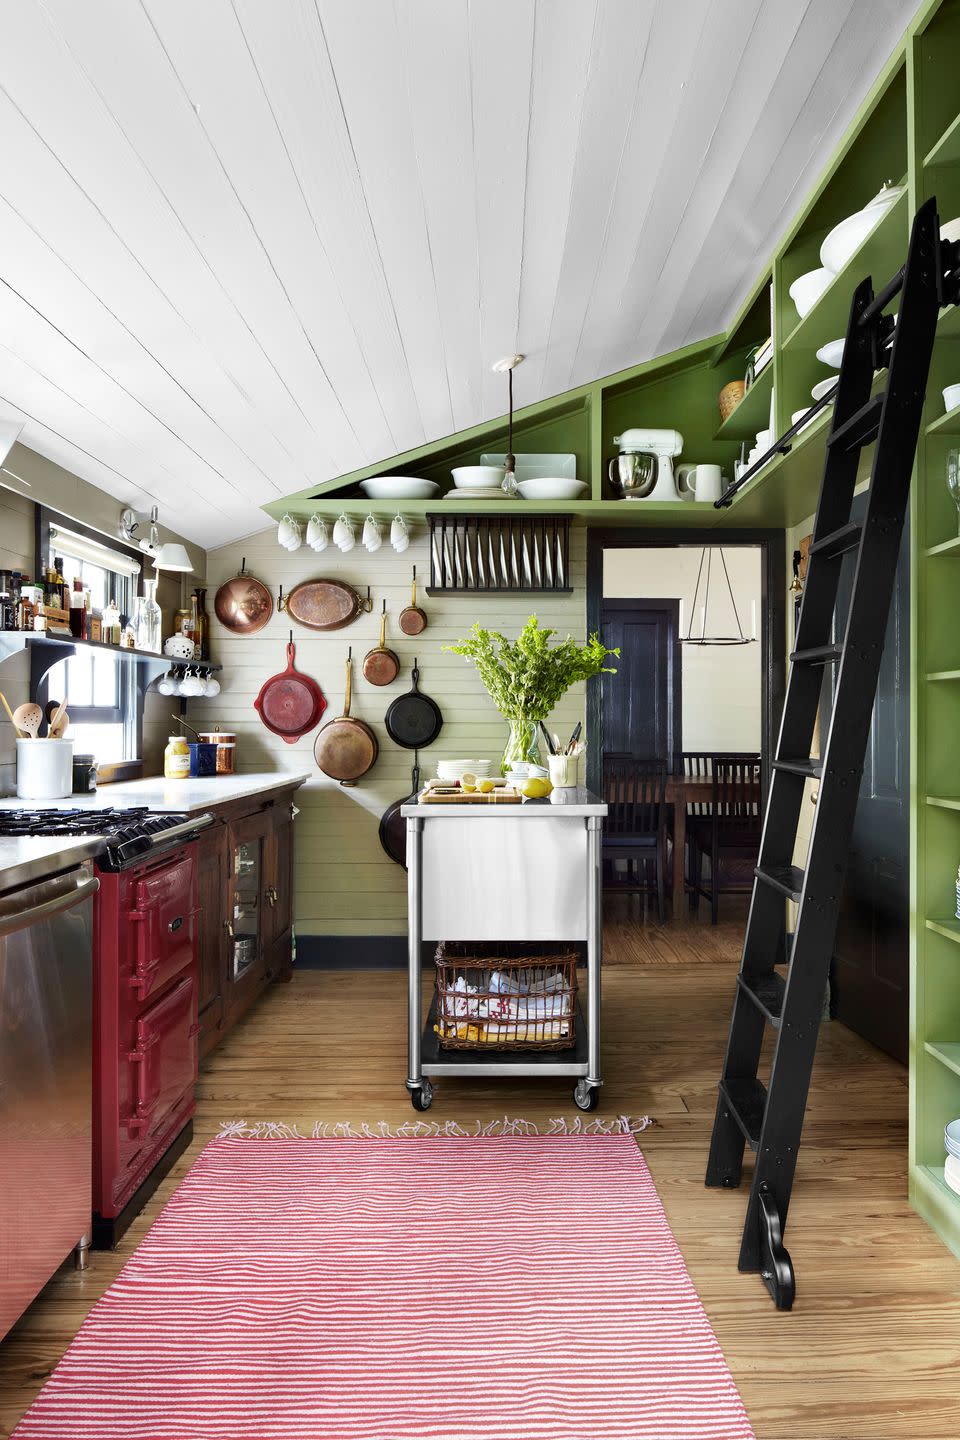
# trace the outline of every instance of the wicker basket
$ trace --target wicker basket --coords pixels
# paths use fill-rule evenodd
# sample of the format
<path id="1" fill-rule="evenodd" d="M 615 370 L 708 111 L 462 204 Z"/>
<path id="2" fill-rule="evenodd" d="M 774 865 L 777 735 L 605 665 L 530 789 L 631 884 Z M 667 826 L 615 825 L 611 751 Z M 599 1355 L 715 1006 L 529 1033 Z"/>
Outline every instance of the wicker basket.
<path id="1" fill-rule="evenodd" d="M 436 952 L 436 1032 L 444 1049 L 521 1051 L 570 1049 L 576 1044 L 576 983 L 577 952 L 563 943 L 475 942 L 441 942 Z"/>
<path id="2" fill-rule="evenodd" d="M 725 385 L 720 392 L 718 398 L 721 422 L 725 422 L 741 402 L 746 390 L 745 381 L 735 380 Z"/>

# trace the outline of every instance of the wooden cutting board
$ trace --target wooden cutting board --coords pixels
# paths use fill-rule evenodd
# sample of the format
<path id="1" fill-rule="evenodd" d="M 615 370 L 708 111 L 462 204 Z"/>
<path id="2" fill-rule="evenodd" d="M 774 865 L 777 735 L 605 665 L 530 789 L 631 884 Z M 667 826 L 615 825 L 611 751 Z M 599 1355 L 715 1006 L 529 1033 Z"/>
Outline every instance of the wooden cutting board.
<path id="1" fill-rule="evenodd" d="M 451 804 L 456 805 L 479 804 L 521 804 L 523 796 L 500 789 L 487 794 L 475 793 L 461 793 L 453 795 L 441 795 L 429 790 L 422 791 L 418 798 L 419 804 Z"/>

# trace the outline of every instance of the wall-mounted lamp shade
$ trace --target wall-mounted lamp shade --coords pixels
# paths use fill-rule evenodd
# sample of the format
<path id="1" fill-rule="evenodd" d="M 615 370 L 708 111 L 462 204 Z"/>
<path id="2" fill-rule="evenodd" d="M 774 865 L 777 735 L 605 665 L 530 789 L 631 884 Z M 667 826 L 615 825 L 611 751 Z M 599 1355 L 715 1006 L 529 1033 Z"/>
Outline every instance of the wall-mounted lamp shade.
<path id="1" fill-rule="evenodd" d="M 185 547 L 177 543 L 168 542 L 160 546 L 154 557 L 155 569 L 162 570 L 188 573 L 193 571 L 193 566 Z"/>

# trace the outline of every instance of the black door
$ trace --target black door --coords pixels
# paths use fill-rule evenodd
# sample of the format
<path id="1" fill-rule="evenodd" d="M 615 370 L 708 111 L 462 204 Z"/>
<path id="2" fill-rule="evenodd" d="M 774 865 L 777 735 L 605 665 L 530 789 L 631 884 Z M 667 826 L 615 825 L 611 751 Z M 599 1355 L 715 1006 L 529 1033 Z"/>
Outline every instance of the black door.
<path id="1" fill-rule="evenodd" d="M 832 1012 L 836 1018 L 903 1063 L 908 1060 L 909 996 L 909 536 L 905 529 L 889 616 L 840 915 L 832 971 Z M 836 622 L 845 621 L 854 574 L 855 553 L 844 557 Z M 862 496 L 854 502 L 852 518 L 862 522 L 866 506 Z"/>
<path id="2" fill-rule="evenodd" d="M 679 637 L 679 599 L 641 600 L 610 600 L 603 603 L 603 641 L 608 647 L 621 649 L 616 675 L 602 675 L 601 690 L 603 753 L 629 753 L 662 762 L 671 770 L 681 751 L 681 666 Z"/>

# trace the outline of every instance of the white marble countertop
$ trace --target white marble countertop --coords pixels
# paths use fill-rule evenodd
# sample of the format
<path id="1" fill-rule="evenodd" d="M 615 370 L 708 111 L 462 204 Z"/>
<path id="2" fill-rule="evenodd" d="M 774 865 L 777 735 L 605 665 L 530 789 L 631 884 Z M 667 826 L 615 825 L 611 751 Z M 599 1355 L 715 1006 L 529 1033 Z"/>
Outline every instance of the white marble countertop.
<path id="1" fill-rule="evenodd" d="M 304 783 L 309 777 L 306 773 L 276 772 L 245 773 L 202 779 L 165 780 L 162 776 L 101 786 L 93 794 L 77 794 L 58 800 L 27 800 L 14 796 L 0 799 L 0 810 L 56 808 L 61 809 L 95 809 L 145 806 L 153 811 L 200 812 L 216 805 Z"/>
<path id="2" fill-rule="evenodd" d="M 0 891 L 6 892 L 32 884 L 99 854 L 104 848 L 104 841 L 99 837 L 67 837 L 62 835 L 47 837 L 0 837 Z"/>
<path id="3" fill-rule="evenodd" d="M 432 804 L 409 803 L 402 806 L 401 816 L 429 819 L 471 816 L 489 820 L 502 817 L 528 819 L 535 817 L 568 818 L 596 816 L 601 817 L 607 815 L 608 805 L 585 787 L 573 787 L 553 790 L 548 798 L 541 800 L 524 799 L 521 804 L 498 803 Z"/>

